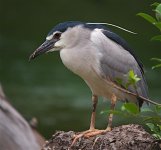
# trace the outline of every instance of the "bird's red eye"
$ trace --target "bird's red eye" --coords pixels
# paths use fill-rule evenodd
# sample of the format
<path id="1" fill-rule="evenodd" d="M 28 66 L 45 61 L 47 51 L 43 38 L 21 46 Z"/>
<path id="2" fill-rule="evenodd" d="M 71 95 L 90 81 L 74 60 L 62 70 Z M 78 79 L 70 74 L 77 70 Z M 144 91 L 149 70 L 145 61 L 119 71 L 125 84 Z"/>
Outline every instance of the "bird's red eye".
<path id="1" fill-rule="evenodd" d="M 54 39 L 59 39 L 61 35 L 61 32 L 58 32 L 54 34 Z"/>

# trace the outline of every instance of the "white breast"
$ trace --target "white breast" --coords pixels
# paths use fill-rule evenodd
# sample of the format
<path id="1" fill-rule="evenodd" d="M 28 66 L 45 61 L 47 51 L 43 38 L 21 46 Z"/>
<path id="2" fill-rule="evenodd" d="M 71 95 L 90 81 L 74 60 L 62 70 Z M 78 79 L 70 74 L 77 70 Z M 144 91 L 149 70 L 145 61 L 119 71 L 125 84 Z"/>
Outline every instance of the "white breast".
<path id="1" fill-rule="evenodd" d="M 84 78 L 88 77 L 91 72 L 93 72 L 92 68 L 93 64 L 94 64 L 98 65 L 96 64 L 98 63 L 94 55 L 92 54 L 94 53 L 89 54 L 89 50 L 90 51 L 87 45 L 82 48 L 81 48 L 78 46 L 77 46 L 73 48 L 68 49 L 64 49 L 60 51 L 60 56 L 64 65 L 73 72 L 78 75 L 82 77 L 83 78 Z"/>
<path id="2" fill-rule="evenodd" d="M 60 51 L 60 56 L 64 65 L 70 70 L 84 79 L 84 80 L 90 88 L 93 94 L 97 94 L 96 95 L 105 97 L 109 98 L 112 92 L 110 89 L 110 88 L 107 83 L 104 82 L 101 77 L 97 74 L 99 71 L 99 63 L 98 58 L 101 57 L 101 52 L 100 54 L 96 48 L 94 48 L 92 49 L 92 53 L 91 53 L 88 45 L 87 45 L 82 49 L 76 49 L 76 47 L 72 49 L 64 49 Z M 96 56 L 97 54 L 97 58 Z M 90 54 L 92 55 L 89 55 Z"/>

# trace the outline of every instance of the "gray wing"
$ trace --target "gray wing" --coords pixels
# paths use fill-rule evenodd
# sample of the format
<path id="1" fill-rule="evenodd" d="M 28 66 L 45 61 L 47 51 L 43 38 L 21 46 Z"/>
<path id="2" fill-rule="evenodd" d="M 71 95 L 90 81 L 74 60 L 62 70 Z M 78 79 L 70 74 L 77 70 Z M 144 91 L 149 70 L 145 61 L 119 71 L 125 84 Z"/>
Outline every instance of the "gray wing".
<path id="1" fill-rule="evenodd" d="M 107 39 L 101 40 L 103 41 L 102 52 L 103 55 L 100 60 L 100 65 L 102 76 L 110 80 L 116 84 L 118 79 L 122 80 L 123 85 L 127 83 L 128 79 L 127 73 L 131 70 L 135 71 L 134 72 L 141 80 L 137 82 L 136 87 L 135 89 L 134 86 L 129 86 L 128 89 L 131 92 L 143 97 L 148 98 L 147 85 L 144 76 L 143 66 L 135 56 L 129 47 L 125 40 L 124 40 L 114 33 L 110 31 L 104 30 L 102 30 L 102 32 L 105 36 L 103 37 Z M 143 102 L 144 101 L 139 101 L 139 106 L 141 106 Z"/>

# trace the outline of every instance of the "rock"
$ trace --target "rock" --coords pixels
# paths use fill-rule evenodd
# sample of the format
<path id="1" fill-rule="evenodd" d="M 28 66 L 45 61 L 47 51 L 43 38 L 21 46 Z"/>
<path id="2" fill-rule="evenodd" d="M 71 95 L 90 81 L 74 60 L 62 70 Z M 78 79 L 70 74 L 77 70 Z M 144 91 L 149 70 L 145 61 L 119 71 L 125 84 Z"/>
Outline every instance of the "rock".
<path id="1" fill-rule="evenodd" d="M 131 124 L 129 125 L 124 125 L 117 127 L 116 127 L 111 131 L 104 134 L 101 134 L 93 137 L 87 138 L 82 137 L 71 147 L 70 147 L 73 140 L 73 135 L 78 134 L 73 131 L 66 132 L 62 131 L 57 131 L 52 137 L 44 146 L 41 150 L 160 150 L 159 144 L 157 140 L 151 135 L 143 129 L 140 125 Z"/>

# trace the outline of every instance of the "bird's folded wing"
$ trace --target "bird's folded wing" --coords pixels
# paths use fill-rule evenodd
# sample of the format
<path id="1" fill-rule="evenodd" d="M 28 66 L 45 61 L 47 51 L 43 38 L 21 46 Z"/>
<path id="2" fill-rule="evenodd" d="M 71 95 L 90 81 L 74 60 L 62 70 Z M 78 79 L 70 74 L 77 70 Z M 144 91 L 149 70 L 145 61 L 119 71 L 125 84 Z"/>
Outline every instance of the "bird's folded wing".
<path id="1" fill-rule="evenodd" d="M 101 57 L 99 58 L 100 66 L 100 72 L 97 74 L 107 80 L 109 80 L 116 85 L 122 89 L 124 88 L 124 90 L 139 96 L 146 98 L 148 98 L 147 86 L 146 82 L 144 78 L 144 74 L 143 70 L 142 65 L 136 57 L 132 52 L 124 40 L 114 33 L 110 31 L 104 30 L 96 30 L 93 34 L 93 39 L 91 36 L 92 41 L 96 44 L 99 50 L 100 48 Z M 131 70 L 135 71 L 134 72 L 141 80 L 136 83 L 136 88 L 133 87 L 135 86 L 130 86 L 126 89 L 122 86 L 125 85 L 128 81 L 128 72 Z M 122 81 L 122 85 L 117 84 L 118 79 Z M 140 106 L 142 105 L 142 101 L 140 101 Z"/>

